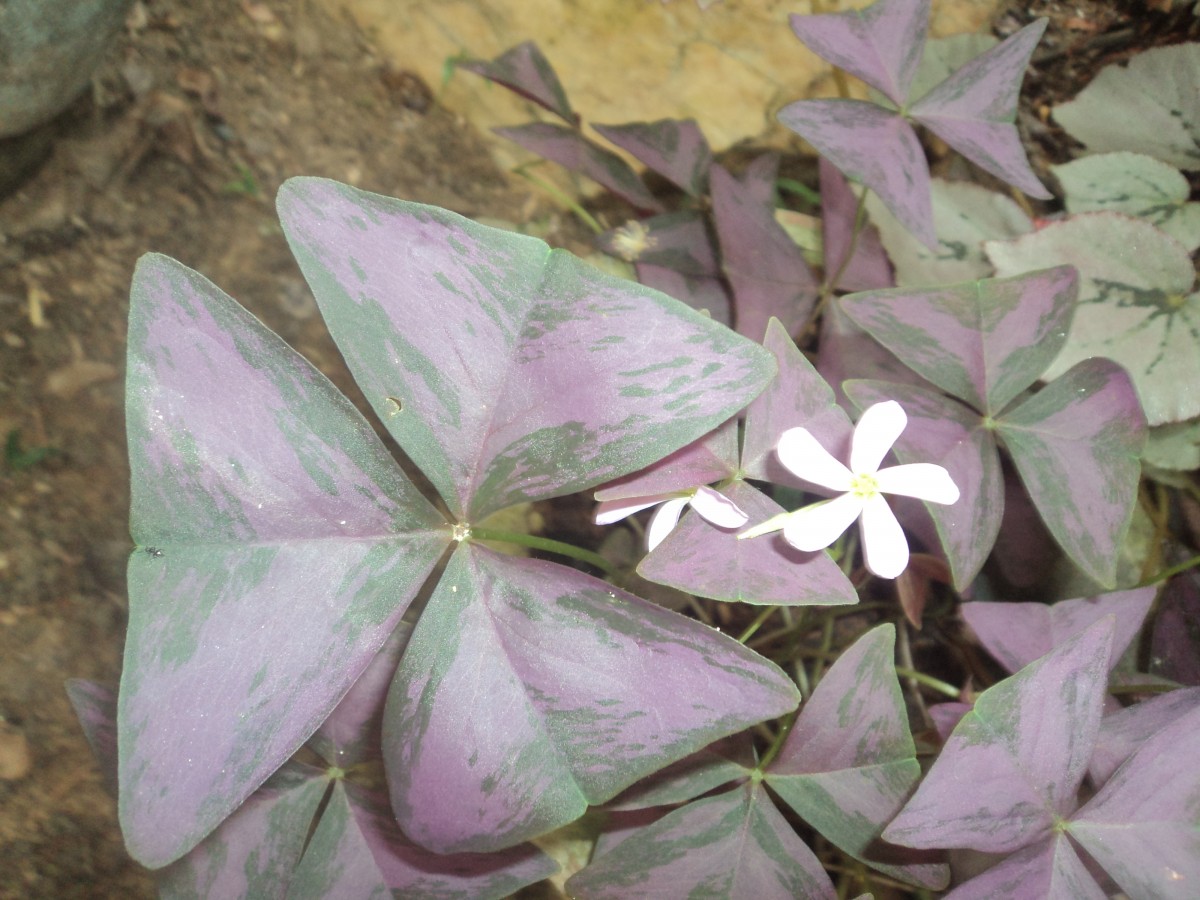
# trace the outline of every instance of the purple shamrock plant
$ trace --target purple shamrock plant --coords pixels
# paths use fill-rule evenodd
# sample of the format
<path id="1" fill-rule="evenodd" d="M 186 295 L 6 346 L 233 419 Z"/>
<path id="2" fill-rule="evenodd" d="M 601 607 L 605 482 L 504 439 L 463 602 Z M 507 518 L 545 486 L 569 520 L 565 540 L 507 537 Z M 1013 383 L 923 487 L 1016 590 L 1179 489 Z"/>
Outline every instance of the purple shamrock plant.
<path id="1" fill-rule="evenodd" d="M 503 898 L 555 874 L 562 845 L 590 829 L 589 858 L 561 873 L 568 897 L 835 897 L 885 887 L 970 897 L 1193 897 L 1200 879 L 1200 779 L 1189 755 L 1200 736 L 1200 691 L 1193 684 L 1197 642 L 1184 634 L 1196 591 L 1186 575 L 1157 611 L 1154 584 L 1195 564 L 1187 559 L 1158 576 L 1159 550 L 1142 557 L 1142 584 L 1117 565 L 1131 547 L 1147 418 L 1126 370 L 1102 357 L 1062 363 L 1079 300 L 1077 272 L 1042 246 L 1010 277 L 893 289 L 892 267 L 863 213 L 868 188 L 925 244 L 936 243 L 927 166 L 910 121 L 928 127 L 971 160 L 1034 196 L 1047 196 L 1026 162 L 1013 124 L 1018 82 L 1045 23 L 1037 21 L 913 97 L 930 3 L 882 0 L 860 11 L 791 18 L 802 42 L 883 93 L 885 106 L 846 99 L 798 101 L 780 116 L 819 150 L 824 265 L 814 272 L 775 214 L 778 158 L 761 155 L 736 176 L 716 161 L 696 122 L 670 119 L 594 129 L 669 185 L 653 191 L 622 158 L 586 137 L 553 69 L 533 43 L 463 67 L 506 86 L 556 118 L 500 132 L 610 189 L 635 215 L 599 237 L 603 248 L 635 265 L 640 284 L 600 273 L 564 251 L 439 210 L 308 177 L 285 182 L 277 203 L 284 232 L 353 377 L 404 463 L 328 380 L 204 277 L 161 255 L 144 256 L 133 276 L 126 415 L 133 485 L 128 638 L 120 691 L 75 681 L 68 691 L 117 799 L 129 853 L 158 873 L 163 897 Z M 597 523 L 622 527 L 653 506 L 644 555 L 623 568 L 595 548 L 498 527 L 495 513 L 593 492 Z M 1074 567 L 1115 592 L 1069 601 L 1040 569 L 1029 576 L 1039 603 L 1009 603 L 994 547 L 1034 512 Z M 942 673 L 969 652 L 960 615 L 1011 677 L 958 665 L 985 686 L 972 707 Z M 906 570 L 915 558 L 949 570 L 921 633 L 909 627 Z M 632 574 L 683 593 L 694 617 L 652 603 L 629 590 Z M 915 738 L 909 720 L 942 725 L 942 740 Z M 1169 508 L 1153 524 L 1160 544 L 1169 531 Z M 926 709 L 930 690 L 958 702 Z"/>

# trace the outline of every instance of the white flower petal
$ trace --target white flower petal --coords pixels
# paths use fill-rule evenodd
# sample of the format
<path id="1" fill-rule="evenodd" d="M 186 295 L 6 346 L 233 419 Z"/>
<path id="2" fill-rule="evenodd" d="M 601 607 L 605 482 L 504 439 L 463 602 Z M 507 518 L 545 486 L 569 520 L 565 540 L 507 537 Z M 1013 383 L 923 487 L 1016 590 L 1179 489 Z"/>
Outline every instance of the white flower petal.
<path id="1" fill-rule="evenodd" d="M 829 546 L 849 527 L 861 512 L 863 505 L 861 498 L 848 493 L 827 501 L 822 501 L 790 513 L 783 527 L 784 538 L 793 546 L 802 551 L 816 551 Z"/>
<path id="2" fill-rule="evenodd" d="M 860 525 L 866 567 L 877 577 L 891 579 L 898 577 L 908 565 L 909 551 L 907 541 L 899 522 L 882 496 L 876 495 L 864 503 Z"/>
<path id="3" fill-rule="evenodd" d="M 637 512 L 678 496 L 671 494 L 661 494 L 659 495 L 634 497 L 602 501 L 597 506 L 594 519 L 596 525 L 608 525 L 627 517 Z"/>
<path id="4" fill-rule="evenodd" d="M 692 508 L 707 521 L 722 528 L 739 528 L 747 522 L 749 517 L 732 501 L 714 489 L 706 486 L 700 486 L 690 501 Z"/>
<path id="5" fill-rule="evenodd" d="M 945 468 L 937 464 L 920 463 L 895 466 L 878 471 L 875 476 L 880 490 L 885 493 L 906 496 L 941 504 L 953 504 L 959 499 L 960 491 Z"/>
<path id="6" fill-rule="evenodd" d="M 647 546 L 649 551 L 653 551 L 676 525 L 684 509 L 688 502 L 688 498 L 676 498 L 665 501 L 652 516 L 647 526 Z"/>
<path id="7" fill-rule="evenodd" d="M 799 478 L 835 491 L 849 491 L 853 473 L 826 450 L 806 429 L 798 427 L 786 430 L 781 436 L 776 446 L 776 453 L 781 463 Z"/>
<path id="8" fill-rule="evenodd" d="M 908 418 L 901 406 L 894 400 L 871 405 L 863 414 L 855 428 L 851 445 L 850 468 L 855 474 L 874 473 L 906 426 Z"/>

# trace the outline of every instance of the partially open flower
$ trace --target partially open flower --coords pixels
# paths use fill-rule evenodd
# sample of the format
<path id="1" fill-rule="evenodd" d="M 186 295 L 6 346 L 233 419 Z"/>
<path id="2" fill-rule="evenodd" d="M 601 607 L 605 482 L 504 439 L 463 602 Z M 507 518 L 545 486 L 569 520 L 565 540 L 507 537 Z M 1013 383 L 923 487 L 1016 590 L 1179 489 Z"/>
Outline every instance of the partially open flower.
<path id="1" fill-rule="evenodd" d="M 867 408 L 857 425 L 852 440 L 849 469 L 827 452 L 804 427 L 785 430 L 775 449 L 781 463 L 797 476 L 809 482 L 843 493 L 836 497 L 774 517 L 740 534 L 738 538 L 749 538 L 779 530 L 791 545 L 803 551 L 817 551 L 830 545 L 858 518 L 867 568 L 879 578 L 896 578 L 907 566 L 910 554 L 902 528 L 882 495 L 886 493 L 910 497 L 941 504 L 953 504 L 959 499 L 959 490 L 944 467 L 933 464 L 906 464 L 882 469 L 878 467 L 908 423 L 901 405 L 889 400 Z"/>
<path id="2" fill-rule="evenodd" d="M 748 521 L 748 516 L 733 502 L 711 487 L 701 486 L 691 491 L 669 493 L 604 501 L 598 505 L 595 517 L 596 524 L 604 525 L 613 523 L 639 511 L 661 503 L 651 518 L 647 528 L 647 540 L 648 550 L 653 551 L 676 525 L 685 507 L 689 505 L 706 521 L 723 528 L 739 528 Z"/>

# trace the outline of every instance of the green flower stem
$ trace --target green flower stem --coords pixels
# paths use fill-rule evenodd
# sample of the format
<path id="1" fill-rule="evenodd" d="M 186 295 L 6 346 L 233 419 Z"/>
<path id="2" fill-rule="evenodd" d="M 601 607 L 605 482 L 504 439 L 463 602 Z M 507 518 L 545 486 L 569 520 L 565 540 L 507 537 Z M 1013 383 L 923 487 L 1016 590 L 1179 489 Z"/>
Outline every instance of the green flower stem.
<path id="1" fill-rule="evenodd" d="M 604 229 L 594 217 L 589 213 L 577 202 L 567 194 L 548 181 L 528 171 L 524 165 L 513 170 L 515 174 L 519 175 L 537 186 L 550 195 L 572 212 L 588 227 L 596 234 L 604 233 Z M 531 165 L 539 164 L 535 162 Z"/>
<path id="2" fill-rule="evenodd" d="M 747 640 L 754 635 L 770 616 L 774 614 L 779 608 L 779 606 L 768 606 L 758 615 L 737 640 L 740 644 L 745 644 Z"/>
<path id="3" fill-rule="evenodd" d="M 911 668 L 900 666 L 895 666 L 897 675 L 919 683 L 948 697 L 955 700 L 961 700 L 961 691 L 948 683 Z"/>
<path id="4" fill-rule="evenodd" d="M 788 715 L 781 723 L 781 727 L 773 742 L 764 755 L 757 766 L 756 771 L 765 773 L 771 763 L 780 751 L 792 729 L 799 712 L 799 708 Z"/>
<path id="5" fill-rule="evenodd" d="M 518 532 L 479 527 L 472 527 L 470 535 L 474 539 L 506 543 L 554 553 L 584 562 L 597 568 L 609 575 L 618 576 L 622 574 L 621 569 L 599 554 L 567 543 Z"/>
<path id="6" fill-rule="evenodd" d="M 1176 565 L 1168 568 L 1146 579 L 1133 587 L 1138 588 L 1159 584 L 1181 573 L 1200 566 L 1200 554 Z"/>

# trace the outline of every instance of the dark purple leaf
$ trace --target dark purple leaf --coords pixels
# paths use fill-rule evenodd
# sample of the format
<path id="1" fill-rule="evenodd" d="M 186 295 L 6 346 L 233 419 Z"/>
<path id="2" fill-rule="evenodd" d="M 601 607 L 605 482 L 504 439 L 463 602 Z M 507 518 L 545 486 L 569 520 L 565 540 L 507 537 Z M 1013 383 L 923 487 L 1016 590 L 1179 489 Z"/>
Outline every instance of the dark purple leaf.
<path id="1" fill-rule="evenodd" d="M 1159 695 L 1105 716 L 1102 720 L 1098 737 L 1089 768 L 1089 774 L 1096 785 L 1102 786 L 1122 764 L 1152 735 L 1200 706 L 1200 688 L 1186 688 Z"/>
<path id="2" fill-rule="evenodd" d="M 680 449 L 642 470 L 609 483 L 594 493 L 598 501 L 632 498 L 687 490 L 733 477 L 737 470 L 737 420 L 731 419 L 700 439 Z"/>
<path id="3" fill-rule="evenodd" d="M 510 846 L 576 820 L 590 804 L 603 803 L 646 775 L 726 735 L 793 709 L 799 700 L 794 686 L 777 667 L 712 629 L 623 592 L 590 576 L 550 563 L 505 557 L 469 543 L 456 549 L 417 626 L 396 677 L 385 714 L 384 751 L 393 804 L 403 831 L 422 845 L 441 852 L 484 851 Z"/>
<path id="4" fill-rule="evenodd" d="M 700 596 L 728 602 L 736 601 L 765 605 L 844 605 L 858 602 L 858 596 L 850 582 L 825 551 L 803 552 L 795 549 L 778 533 L 740 540 L 736 530 L 720 528 L 689 511 L 674 530 L 638 565 L 637 571 L 643 578 Z M 738 480 L 722 492 L 750 517 L 750 523 L 760 523 L 784 511 L 779 505 L 751 486 Z"/>
<path id="5" fill-rule="evenodd" d="M 637 278 L 642 284 L 666 294 L 699 311 L 706 312 L 714 321 L 732 328 L 732 300 L 721 279 L 707 276 L 687 276 L 668 268 L 641 263 L 636 263 Z"/>
<path id="6" fill-rule="evenodd" d="M 1002 578 L 1018 589 L 1029 589 L 1051 578 L 1054 566 L 1062 558 L 1053 538 L 1045 526 L 1019 478 L 1010 478 L 1004 480 L 1003 514 L 1000 529 L 992 557 Z"/>
<path id="7" fill-rule="evenodd" d="M 413 628 L 408 622 L 401 622 L 342 700 L 309 741 L 309 746 L 330 764 L 346 770 L 370 758 L 378 758 L 381 720 L 385 698 L 402 654 Z"/>
<path id="8" fill-rule="evenodd" d="M 918 290 L 904 288 L 855 294 L 838 301 L 847 315 L 922 377 L 988 415 L 998 415 L 1014 398 L 1031 385 L 1053 360 L 1065 342 L 1077 292 L 1077 277 L 1073 267 L 1061 266 L 1007 279 L 985 279 L 952 286 Z"/>
<path id="9" fill-rule="evenodd" d="M 1011 673 L 1019 670 L 1107 615 L 1113 615 L 1116 623 L 1108 668 L 1114 667 L 1139 630 L 1156 594 L 1154 586 L 1138 589 L 1063 601 L 1050 605 L 1039 603 L 972 602 L 960 606 L 961 614 L 974 631 L 985 648 Z"/>
<path id="10" fill-rule="evenodd" d="M 642 468 L 719 425 L 753 398 L 769 380 L 775 365 L 767 352 L 667 297 L 622 279 L 603 274 L 562 250 L 552 251 L 539 240 L 482 226 L 445 211 L 381 197 L 318 179 L 292 179 L 280 191 L 281 221 L 331 330 L 360 386 L 395 438 L 436 487 L 456 517 L 473 521 L 518 502 L 570 493 Z"/>
<path id="11" fill-rule="evenodd" d="M 940 739 L 945 742 L 964 715 L 972 710 L 974 704 L 963 702 L 952 701 L 930 705 L 927 710 Z"/>
<path id="12" fill-rule="evenodd" d="M 810 50 L 882 92 L 898 107 L 905 103 L 924 48 L 930 13 L 930 0 L 878 0 L 863 9 L 820 15 L 792 15 L 789 20 L 796 35 Z"/>
<path id="13" fill-rule="evenodd" d="M 1152 663 L 1150 671 L 1186 685 L 1200 685 L 1200 581 L 1195 572 L 1188 572 L 1171 579 L 1163 590 L 1160 606 L 1154 622 L 1152 641 Z"/>
<path id="14" fill-rule="evenodd" d="M 849 178 L 872 189 L 901 223 L 930 248 L 938 246 L 933 222 L 928 165 L 914 130 L 902 116 L 865 101 L 827 99 L 798 101 L 784 107 L 778 114 L 779 121 L 802 137 Z"/>
<path id="15" fill-rule="evenodd" d="M 400 832 L 384 797 L 338 780 L 300 864 L 287 900 L 322 900 L 326 898 L 399 897 L 411 900 L 485 900 L 509 897 L 520 888 L 546 878 L 557 870 L 557 865 L 547 856 L 529 845 L 495 853 L 439 855 L 413 844 Z"/>
<path id="16" fill-rule="evenodd" d="M 1193 709 L 1147 739 L 1070 822 L 1069 833 L 1104 869 L 1130 897 L 1193 899 L 1200 880 L 1200 830 L 1197 826 L 1197 811 L 1200 807 L 1200 768 L 1196 764 L 1196 748 L 1200 740 L 1200 709 Z"/>
<path id="17" fill-rule="evenodd" d="M 835 288 L 844 291 L 862 291 L 888 288 L 894 284 L 892 269 L 882 245 L 878 228 L 865 221 L 856 239 L 853 238 L 858 210 L 858 200 L 846 180 L 835 166 L 822 157 L 819 162 L 824 264 L 824 280 L 826 285 L 840 272 Z M 853 253 L 848 263 L 844 262 L 853 242 Z"/>
<path id="18" fill-rule="evenodd" d="M 405 608 L 450 540 L 448 525 L 408 482 L 362 416 L 325 378 L 209 281 L 170 259 L 152 255 L 142 258 L 134 275 L 130 315 L 127 418 L 133 489 L 131 530 L 138 548 L 129 563 L 130 613 L 118 713 L 121 772 L 120 818 L 130 853 L 148 867 L 164 866 L 190 850 L 290 756 L 321 724 L 396 626 Z"/>
<path id="19" fill-rule="evenodd" d="M 889 399 L 898 401 L 908 415 L 908 425 L 892 448 L 901 463 L 936 463 L 946 468 L 961 492 L 960 500 L 953 505 L 923 504 L 935 525 L 957 588 L 964 591 L 986 561 L 999 531 L 1004 502 L 1002 470 L 992 431 L 983 426 L 978 414 L 954 400 L 922 388 L 871 381 L 849 381 L 843 387 L 860 410 Z"/>
<path id="20" fill-rule="evenodd" d="M 714 218 L 721 251 L 724 270 L 733 290 L 736 326 L 740 333 L 756 341 L 761 341 L 771 317 L 779 319 L 790 334 L 797 331 L 806 323 L 816 299 L 818 285 L 799 248 L 776 220 L 771 202 L 763 202 L 756 191 L 748 189 L 719 165 L 713 165 L 710 175 Z"/>
<path id="21" fill-rule="evenodd" d="M 682 211 L 639 220 L 633 220 L 598 237 L 597 244 L 606 252 L 632 263 L 643 263 L 672 269 L 684 275 L 715 277 L 721 272 L 703 215 L 694 211 Z"/>
<path id="22" fill-rule="evenodd" d="M 947 897 L 956 900 L 995 900 L 999 898 L 1036 898 L 1040 900 L 1107 900 L 1109 895 L 1096 883 L 1067 837 L 1055 833 L 1048 842 L 1039 842 L 1016 853 L 985 872 L 957 886 Z"/>
<path id="23" fill-rule="evenodd" d="M 741 188 L 740 192 L 747 202 L 759 204 L 764 207 L 774 208 L 777 192 L 776 185 L 779 175 L 780 156 L 775 153 L 765 153 L 757 156 L 744 168 L 737 180 Z"/>
<path id="24" fill-rule="evenodd" d="M 565 92 L 557 76 L 549 62 L 533 41 L 526 41 L 510 49 L 491 61 L 473 60 L 458 62 L 458 67 L 472 72 L 504 86 L 558 116 L 573 126 L 578 124 L 579 116 L 572 111 Z"/>
<path id="25" fill-rule="evenodd" d="M 643 828 L 567 881 L 566 893 L 581 900 L 623 900 L 630 897 L 717 897 L 792 900 L 797 897 L 832 900 L 837 896 L 819 861 L 780 815 L 760 784 L 750 783 L 740 788 L 690 804 Z"/>
<path id="26" fill-rule="evenodd" d="M 968 848 L 992 853 L 1014 851 L 1050 838 L 1058 820 L 1071 814 L 1098 733 L 1114 622 L 1106 618 L 1016 674 L 986 690 L 977 698 L 974 709 L 963 717 L 910 801 L 882 834 L 885 840 L 916 848 Z"/>
<path id="27" fill-rule="evenodd" d="M 1040 182 L 1029 167 L 1019 133 L 1013 124 L 1022 77 L 1031 56 L 1049 20 L 1042 18 L 1031 23 L 998 45 L 976 57 L 930 91 L 910 108 L 910 114 L 970 160 L 994 175 L 1037 199 L 1049 199 L 1053 196 Z"/>
<path id="28" fill-rule="evenodd" d="M 1005 444 L 1036 507 L 1059 545 L 1084 572 L 1104 586 L 1114 585 L 1118 554 L 1132 515 L 1140 474 L 1140 456 L 1146 440 L 1146 421 L 1137 395 L 1125 370 L 1105 358 L 1082 361 L 1050 385 L 996 420 L 996 431 Z"/>
<path id="29" fill-rule="evenodd" d="M 846 414 L 837 404 L 832 390 L 799 349 L 778 320 L 772 319 L 768 325 L 763 345 L 775 356 L 778 371 L 774 379 L 747 409 L 742 458 L 742 467 L 747 477 L 810 489 L 814 486 L 800 480 L 779 462 L 774 449 L 784 431 L 792 427 L 805 427 L 835 458 L 848 459 L 852 426 Z"/>
<path id="30" fill-rule="evenodd" d="M 693 119 L 682 120 L 664 119 L 655 122 L 605 126 L 593 125 L 594 130 L 617 146 L 622 148 L 653 171 L 664 177 L 694 197 L 702 196 L 707 185 L 708 172 L 711 161 L 711 151 L 697 123 Z"/>
<path id="31" fill-rule="evenodd" d="M 118 794 L 117 732 L 116 727 L 117 693 L 110 687 L 83 679 L 69 679 L 65 685 L 72 706 L 98 765 L 105 787 L 114 798 Z"/>
<path id="32" fill-rule="evenodd" d="M 183 900 L 187 898 L 283 898 L 292 896 L 293 873 L 301 857 L 310 828 L 329 783 L 326 773 L 318 769 L 289 762 L 252 795 L 210 835 L 188 854 L 163 870 L 158 877 L 159 895 L 166 900 Z"/>
<path id="33" fill-rule="evenodd" d="M 720 740 L 687 757 L 662 769 L 623 792 L 605 806 L 607 810 L 635 810 L 657 806 L 682 804 L 730 782 L 743 780 L 749 777 L 756 764 L 753 746 L 749 733 L 744 732 Z"/>
<path id="34" fill-rule="evenodd" d="M 833 388 L 839 404 L 845 408 L 852 408 L 851 402 L 846 398 L 843 388 L 844 381 L 856 379 L 876 380 L 899 384 L 927 384 L 921 378 L 850 320 L 841 310 L 837 303 L 832 303 L 825 308 L 821 317 L 821 327 L 816 368 L 829 385 Z"/>
<path id="35" fill-rule="evenodd" d="M 535 154 L 584 175 L 608 189 L 638 209 L 650 212 L 662 212 L 662 206 L 651 194 L 631 167 L 617 155 L 587 139 L 574 129 L 547 122 L 533 122 L 518 126 L 494 128 L 495 133 L 514 142 Z"/>
<path id="36" fill-rule="evenodd" d="M 891 859 L 876 846 L 883 828 L 903 805 L 920 776 L 904 702 L 894 668 L 895 627 L 890 624 L 877 627 L 860 638 L 836 660 L 803 707 L 783 747 L 767 771 L 765 780 L 795 811 L 843 851 L 899 879 L 931 889 L 944 888 L 948 879 L 947 867 L 927 861 L 898 862 L 894 852 Z"/>

